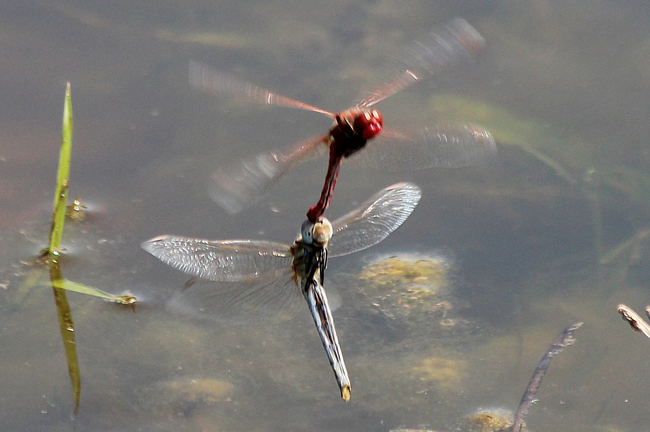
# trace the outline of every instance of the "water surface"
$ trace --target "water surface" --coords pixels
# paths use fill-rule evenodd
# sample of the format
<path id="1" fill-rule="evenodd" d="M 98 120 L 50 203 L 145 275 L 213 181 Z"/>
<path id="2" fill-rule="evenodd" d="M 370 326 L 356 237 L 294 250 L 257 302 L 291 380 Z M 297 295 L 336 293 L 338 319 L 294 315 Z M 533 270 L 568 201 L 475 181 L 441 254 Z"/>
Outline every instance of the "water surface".
<path id="1" fill-rule="evenodd" d="M 489 1 L 325 2 L 129 2 L 110 4 L 55 0 L 4 7 L 0 25 L 2 114 L 0 118 L 0 218 L 2 287 L 0 413 L 7 430 L 161 431 L 390 430 L 398 427 L 455 430 L 479 406 L 514 409 L 536 364 L 557 333 L 571 322 L 584 321 L 574 345 L 554 361 L 527 420 L 533 431 L 641 430 L 650 420 L 646 403 L 649 341 L 631 331 L 615 312 L 620 301 L 640 311 L 649 303 L 648 243 L 632 244 L 616 256 L 606 254 L 647 227 L 650 214 L 647 103 L 650 86 L 650 11 L 644 2 Z M 207 198 L 206 179 L 217 166 L 325 131 L 330 121 L 315 114 L 257 107 L 194 93 L 187 84 L 188 60 L 199 60 L 306 102 L 334 110 L 346 108 L 363 82 L 406 43 L 454 16 L 463 16 L 485 36 L 488 45 L 473 63 L 451 69 L 380 104 L 387 124 L 431 125 L 438 121 L 467 121 L 484 124 L 498 139 L 500 163 L 477 168 L 390 174 L 344 166 L 329 215 L 342 215 L 383 187 L 401 180 L 420 184 L 424 196 L 412 217 L 382 245 L 346 260 L 331 262 L 326 282 L 341 296 L 342 306 L 334 314 L 352 382 L 352 401 L 343 404 L 307 310 L 291 322 L 275 326 L 232 327 L 171 314 L 164 303 L 188 279 L 141 251 L 139 242 L 163 233 L 210 238 L 257 238 L 291 243 L 308 208 L 315 203 L 326 168 L 324 159 L 305 164 L 286 175 L 265 199 L 238 216 L 230 216 Z M 88 220 L 67 226 L 63 241 L 70 252 L 63 263 L 64 277 L 115 293 L 129 290 L 142 299 L 136 311 L 70 292 L 82 381 L 80 414 L 73 416 L 74 404 L 51 289 L 19 290 L 39 249 L 45 245 L 58 153 L 64 82 L 71 81 L 75 121 L 71 192 L 94 205 Z M 361 274 L 381 254 L 442 259 L 446 273 L 442 290 L 425 295 L 400 281 L 381 287 Z M 391 304 L 384 289 L 405 289 L 406 300 Z"/>

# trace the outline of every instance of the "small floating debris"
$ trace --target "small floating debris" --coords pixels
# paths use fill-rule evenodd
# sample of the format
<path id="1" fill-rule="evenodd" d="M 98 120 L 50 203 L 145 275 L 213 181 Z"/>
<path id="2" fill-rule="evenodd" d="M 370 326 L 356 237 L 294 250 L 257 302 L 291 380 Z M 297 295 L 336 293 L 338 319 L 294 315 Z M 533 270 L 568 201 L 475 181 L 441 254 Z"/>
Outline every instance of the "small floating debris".
<path id="1" fill-rule="evenodd" d="M 66 207 L 66 216 L 70 219 L 77 222 L 85 220 L 87 207 L 81 203 L 81 199 L 78 194 L 75 200 L 71 204 Z"/>
<path id="2" fill-rule="evenodd" d="M 646 337 L 650 338 L 650 324 L 646 323 L 633 309 L 624 304 L 619 304 L 617 307 L 617 311 L 621 314 L 623 319 L 628 322 L 633 329 L 644 334 Z M 646 313 L 650 318 L 650 306 L 646 306 Z"/>

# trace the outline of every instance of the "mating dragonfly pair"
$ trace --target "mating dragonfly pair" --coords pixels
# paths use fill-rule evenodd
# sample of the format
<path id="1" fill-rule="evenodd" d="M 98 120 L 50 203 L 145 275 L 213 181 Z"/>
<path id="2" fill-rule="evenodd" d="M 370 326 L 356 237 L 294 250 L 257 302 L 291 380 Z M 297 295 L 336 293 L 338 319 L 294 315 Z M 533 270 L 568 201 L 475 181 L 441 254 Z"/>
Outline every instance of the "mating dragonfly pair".
<path id="1" fill-rule="evenodd" d="M 329 147 L 330 157 L 327 176 L 318 203 L 310 208 L 298 239 L 291 246 L 267 241 L 239 240 L 208 240 L 165 235 L 142 243 L 144 249 L 167 264 L 192 276 L 217 283 L 194 285 L 176 294 L 172 300 L 177 310 L 212 319 L 234 321 L 278 320 L 292 316 L 300 296 L 306 300 L 337 380 L 343 400 L 349 400 L 351 393 L 350 381 L 338 341 L 331 312 L 323 286 L 328 257 L 341 256 L 365 249 L 382 241 L 409 217 L 421 197 L 420 187 L 410 183 L 401 183 L 383 189 L 355 210 L 331 223 L 324 216 L 332 197 L 341 162 L 349 157 L 362 165 L 389 170 L 471 166 L 491 160 L 496 156 L 496 146 L 490 134 L 479 126 L 465 125 L 447 126 L 411 131 L 383 128 L 383 116 L 372 106 L 445 66 L 470 57 L 484 47 L 484 38 L 463 19 L 456 19 L 428 35 L 427 39 L 407 47 L 386 84 L 370 92 L 351 108 L 338 113 L 333 113 L 269 91 L 194 62 L 190 62 L 190 85 L 205 92 L 247 99 L 254 102 L 308 110 L 328 115 L 336 121 L 328 134 L 316 136 L 282 150 L 263 153 L 230 168 L 216 171 L 213 176 L 212 198 L 230 212 L 236 213 L 259 198 L 290 168 Z"/>

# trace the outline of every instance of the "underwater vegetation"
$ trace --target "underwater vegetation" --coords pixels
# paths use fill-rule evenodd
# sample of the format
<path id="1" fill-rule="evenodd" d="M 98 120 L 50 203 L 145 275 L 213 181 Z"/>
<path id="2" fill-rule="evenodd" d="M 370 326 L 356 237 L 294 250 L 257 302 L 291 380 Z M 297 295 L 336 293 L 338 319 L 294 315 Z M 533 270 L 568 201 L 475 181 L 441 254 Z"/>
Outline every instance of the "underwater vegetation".
<path id="1" fill-rule="evenodd" d="M 630 214 L 637 210 L 650 215 L 650 200 L 647 192 L 650 188 L 650 173 L 644 170 L 627 168 L 621 165 L 613 166 L 599 152 L 597 147 L 575 134 L 532 120 L 522 118 L 499 106 L 482 101 L 454 95 L 437 95 L 431 99 L 432 110 L 443 119 L 453 119 L 462 118 L 480 123 L 489 129 L 498 143 L 508 149 L 519 149 L 548 168 L 566 187 L 555 187 L 556 193 L 562 193 L 570 196 L 577 192 L 592 203 L 592 213 L 596 247 L 605 248 L 604 244 L 597 244 L 603 240 L 601 212 L 611 206 L 625 200 Z M 639 242 L 647 235 L 648 227 L 638 226 Z M 598 249 L 600 254 L 605 256 L 609 249 Z M 503 189 L 502 193 L 515 193 L 514 190 Z M 540 191 L 549 184 L 540 184 Z M 536 185 L 527 185 L 528 189 Z"/>
<path id="2" fill-rule="evenodd" d="M 474 413 L 468 416 L 456 430 L 467 432 L 523 432 L 528 430 L 525 426 L 524 419 L 535 399 L 542 380 L 548 369 L 553 358 L 575 342 L 574 332 L 584 324 L 580 322 L 569 325 L 557 336 L 539 362 L 514 414 L 501 408 L 491 409 L 479 409 Z M 390 432 L 422 431 L 418 429 L 394 429 Z"/>

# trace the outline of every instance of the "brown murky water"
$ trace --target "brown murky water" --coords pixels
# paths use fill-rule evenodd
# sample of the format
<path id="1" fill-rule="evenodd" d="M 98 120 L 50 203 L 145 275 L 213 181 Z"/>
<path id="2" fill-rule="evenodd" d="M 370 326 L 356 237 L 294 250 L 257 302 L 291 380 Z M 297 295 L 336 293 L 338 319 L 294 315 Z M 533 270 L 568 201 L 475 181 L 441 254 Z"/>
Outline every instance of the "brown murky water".
<path id="1" fill-rule="evenodd" d="M 0 21 L 2 115 L 0 119 L 0 310 L 0 415 L 7 430 L 147 431 L 376 430 L 407 429 L 454 430 L 479 408 L 515 408 L 536 364 L 557 333 L 571 322 L 584 321 L 575 344 L 553 362 L 527 420 L 531 431 L 638 431 L 650 422 L 647 408 L 650 341 L 631 331 L 615 311 L 621 301 L 639 311 L 650 302 L 649 243 L 636 233 L 648 228 L 650 218 L 647 102 L 650 89 L 650 9 L 642 2 L 491 1 L 265 2 L 126 2 L 110 4 L 52 0 L 5 6 Z M 164 303 L 187 279 L 141 251 L 139 242 L 162 233 L 211 238 L 258 238 L 290 243 L 319 192 L 326 167 L 324 159 L 305 164 L 286 175 L 265 199 L 238 216 L 230 216 L 207 198 L 205 181 L 216 166 L 325 131 L 329 122 L 309 113 L 257 107 L 194 93 L 187 84 L 187 61 L 197 59 L 287 95 L 334 111 L 347 106 L 362 82 L 409 41 L 454 16 L 463 16 L 485 36 L 488 45 L 473 63 L 448 70 L 380 104 L 386 123 L 425 125 L 453 120 L 480 123 L 493 133 L 499 145 L 500 163 L 476 168 L 391 174 L 343 166 L 330 214 L 340 216 L 386 185 L 409 179 L 423 188 L 423 198 L 412 217 L 382 245 L 346 260 L 331 260 L 326 284 L 343 304 L 334 314 L 352 382 L 352 401 L 343 404 L 307 311 L 284 325 L 233 327 L 171 314 Z M 66 278 L 114 293 L 130 291 L 141 299 L 136 311 L 81 294 L 69 293 L 81 373 L 81 404 L 77 417 L 50 287 L 20 288 L 25 278 L 37 269 L 31 262 L 46 242 L 57 161 L 64 82 L 71 81 L 75 124 L 70 192 L 91 205 L 88 219 L 67 225 L 64 242 L 69 251 L 61 267 Z"/>

